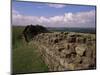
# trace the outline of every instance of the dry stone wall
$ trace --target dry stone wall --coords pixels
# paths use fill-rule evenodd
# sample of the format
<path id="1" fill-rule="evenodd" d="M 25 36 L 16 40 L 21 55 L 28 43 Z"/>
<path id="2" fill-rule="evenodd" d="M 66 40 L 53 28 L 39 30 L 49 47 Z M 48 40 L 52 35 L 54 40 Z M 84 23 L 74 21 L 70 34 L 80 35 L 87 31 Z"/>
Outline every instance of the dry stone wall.
<path id="1" fill-rule="evenodd" d="M 95 35 L 93 34 L 80 33 L 68 32 L 53 32 L 51 33 L 43 33 L 39 34 L 33 38 L 31 42 L 29 43 L 33 44 L 33 46 L 39 50 L 39 52 L 41 55 L 46 64 L 47 64 L 50 71 L 57 71 L 74 70 L 91 69 L 95 69 L 96 67 L 96 48 L 95 44 L 96 40 L 95 39 Z"/>

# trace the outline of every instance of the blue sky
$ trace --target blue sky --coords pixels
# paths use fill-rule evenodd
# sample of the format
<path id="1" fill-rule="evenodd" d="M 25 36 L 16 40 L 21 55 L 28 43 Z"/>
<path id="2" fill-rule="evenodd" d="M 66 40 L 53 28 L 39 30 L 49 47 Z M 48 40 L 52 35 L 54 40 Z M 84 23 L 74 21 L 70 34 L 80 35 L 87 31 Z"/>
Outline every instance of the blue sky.
<path id="1" fill-rule="evenodd" d="M 23 24 L 21 25 L 28 24 L 35 24 L 39 23 L 40 24 L 44 24 L 46 26 L 55 26 L 53 27 L 57 26 L 60 27 L 60 25 L 65 26 L 63 27 L 67 26 L 65 27 L 95 27 L 95 6 L 78 5 L 62 4 L 56 4 L 44 3 L 28 2 L 24 2 L 14 1 L 12 2 L 13 22 L 14 20 L 13 24 Z M 31 21 L 34 20 L 38 20 L 39 18 L 39 21 L 35 22 Z M 80 24 L 80 26 L 78 25 L 77 26 L 73 24 L 75 24 L 75 21 L 76 23 L 76 24 Z M 20 23 L 22 22 L 17 20 L 22 20 L 23 23 Z M 82 21 L 78 22 L 76 21 L 81 20 Z M 17 17 L 15 14 L 15 13 L 17 13 Z M 18 16 L 18 15 L 20 15 L 20 19 Z M 29 21 L 27 22 L 25 24 L 25 21 Z M 60 23 L 63 21 L 65 23 Z M 55 23 L 50 23 L 50 22 L 54 22 Z M 89 15 L 90 13 L 91 15 Z M 90 16 L 92 15 L 92 17 Z"/>
<path id="2" fill-rule="evenodd" d="M 66 5 L 62 8 L 54 8 L 47 5 L 47 3 L 41 3 L 27 2 L 18 2 L 14 1 L 12 4 L 12 8 L 20 12 L 21 14 L 25 15 L 29 15 L 33 16 L 31 15 L 40 16 L 50 16 L 61 15 L 65 13 L 66 12 L 72 12 L 73 13 L 86 11 L 95 10 L 95 7 L 93 6 L 89 6 L 75 5 Z"/>

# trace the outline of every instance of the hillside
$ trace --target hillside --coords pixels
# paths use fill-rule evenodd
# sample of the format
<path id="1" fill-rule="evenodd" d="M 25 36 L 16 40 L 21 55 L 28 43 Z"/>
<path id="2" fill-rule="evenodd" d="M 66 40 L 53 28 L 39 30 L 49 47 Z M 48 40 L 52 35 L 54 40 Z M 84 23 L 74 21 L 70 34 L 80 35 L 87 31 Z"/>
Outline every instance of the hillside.
<path id="1" fill-rule="evenodd" d="M 31 30 L 30 26 L 26 31 L 25 30 L 25 27 L 21 27 L 19 26 L 17 27 L 13 27 L 12 34 L 13 34 L 12 39 L 12 44 L 13 54 L 13 72 L 14 74 L 35 72 L 39 72 L 56 71 L 63 71 L 76 70 L 91 69 L 95 69 L 96 67 L 96 38 L 95 34 L 86 33 L 72 32 L 65 32 L 47 31 L 46 29 L 39 26 L 37 26 L 35 30 L 34 29 L 33 27 Z M 37 27 L 39 27 L 40 30 L 38 32 L 38 28 Z M 25 35 L 23 32 L 24 30 L 25 32 Z M 26 40 L 27 38 L 28 40 L 28 41 Z M 41 30 L 42 29 L 42 32 Z"/>

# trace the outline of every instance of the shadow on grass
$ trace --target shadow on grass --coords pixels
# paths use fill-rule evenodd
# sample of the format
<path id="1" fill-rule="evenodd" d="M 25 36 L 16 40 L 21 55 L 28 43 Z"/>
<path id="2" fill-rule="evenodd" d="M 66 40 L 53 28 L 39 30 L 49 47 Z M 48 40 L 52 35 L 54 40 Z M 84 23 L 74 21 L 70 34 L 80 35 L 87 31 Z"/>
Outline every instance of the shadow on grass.
<path id="1" fill-rule="evenodd" d="M 23 33 L 21 33 L 24 28 L 18 27 L 13 27 L 12 35 L 13 33 L 12 40 L 12 45 L 13 43 L 12 48 L 12 73 L 16 74 L 17 72 L 17 74 L 20 73 L 35 72 L 43 72 L 48 71 L 48 67 L 46 65 L 43 61 L 41 57 L 37 51 L 38 50 L 34 49 L 32 45 L 28 45 L 25 41 L 24 42 L 22 38 L 19 38 L 19 36 Z"/>

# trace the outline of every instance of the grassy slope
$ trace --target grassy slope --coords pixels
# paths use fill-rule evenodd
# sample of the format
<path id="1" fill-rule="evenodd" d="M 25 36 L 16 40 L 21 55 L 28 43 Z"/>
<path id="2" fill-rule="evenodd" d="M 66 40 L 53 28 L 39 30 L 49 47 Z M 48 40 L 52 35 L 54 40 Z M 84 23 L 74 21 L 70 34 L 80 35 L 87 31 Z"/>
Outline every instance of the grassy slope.
<path id="1" fill-rule="evenodd" d="M 30 46 L 26 43 L 24 43 L 26 42 L 22 40 L 21 35 L 24 28 L 22 27 L 12 27 L 12 36 L 13 34 L 12 39 L 12 45 L 13 43 L 12 48 L 12 53 L 13 55 L 12 56 L 13 70 L 14 73 L 20 73 L 35 72 L 41 72 L 48 71 L 48 69 L 44 62 L 43 62 L 41 58 L 37 52 L 36 48 L 35 50 L 30 44 Z"/>

